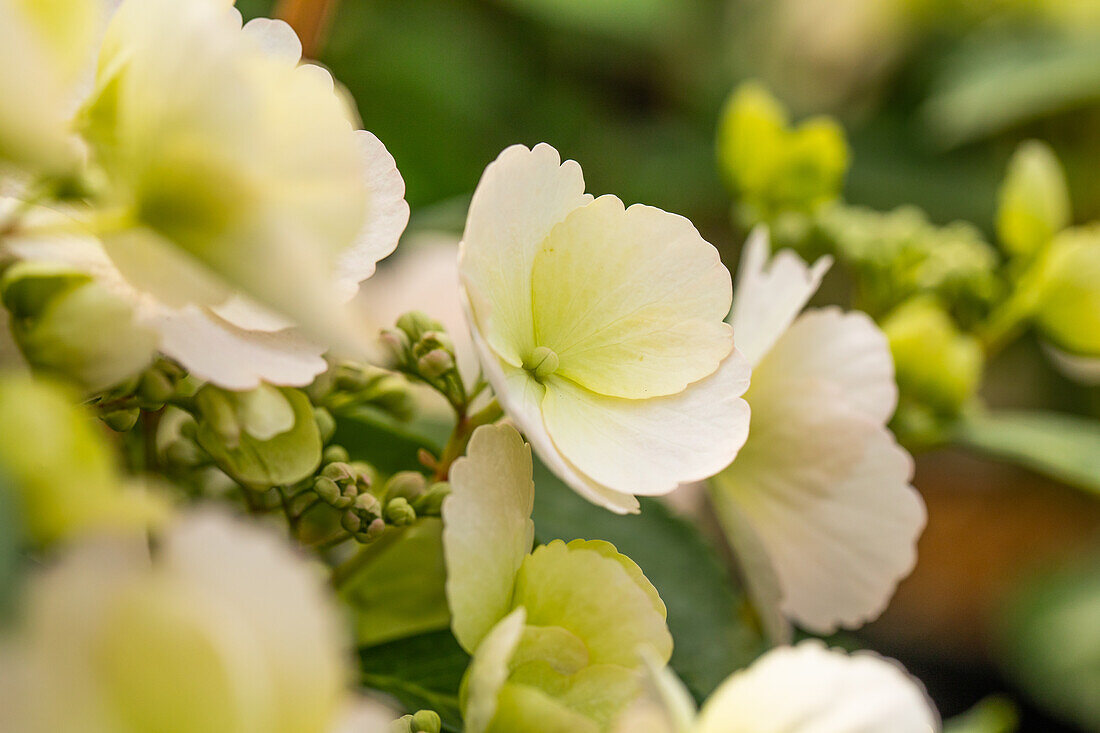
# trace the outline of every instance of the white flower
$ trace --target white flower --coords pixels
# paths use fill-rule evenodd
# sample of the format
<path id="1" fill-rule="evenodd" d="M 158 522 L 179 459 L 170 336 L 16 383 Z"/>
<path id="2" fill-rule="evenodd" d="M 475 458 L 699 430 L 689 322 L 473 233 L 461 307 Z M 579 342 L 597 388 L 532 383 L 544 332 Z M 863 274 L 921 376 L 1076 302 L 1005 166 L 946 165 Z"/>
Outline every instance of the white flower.
<path id="1" fill-rule="evenodd" d="M 790 633 L 783 616 L 816 633 L 858 625 L 881 614 L 899 580 L 910 572 L 916 560 L 915 543 L 925 524 L 925 508 L 919 495 L 909 484 L 914 464 L 908 453 L 897 445 L 886 425 L 896 406 L 897 394 L 891 356 L 885 336 L 865 314 L 831 308 L 817 309 L 798 315 L 817 288 L 830 263 L 824 259 L 810 268 L 792 252 L 782 251 L 769 262 L 767 233 L 760 229 L 746 243 L 731 319 L 741 349 L 754 366 L 751 385 L 745 396 L 753 410 L 749 438 L 736 461 L 711 481 L 712 496 L 722 523 L 746 571 L 749 588 L 773 634 L 782 639 Z"/>
<path id="2" fill-rule="evenodd" d="M 70 126 L 85 68 L 91 62 L 105 13 L 103 0 L 0 0 L 0 65 L 5 71 L 0 77 L 0 161 L 53 174 L 65 174 L 76 163 L 79 149 L 72 135 Z"/>
<path id="3" fill-rule="evenodd" d="M 716 251 L 685 218 L 639 204 L 626 208 L 617 197 L 585 195 L 581 169 L 573 160 L 562 164 L 555 149 L 542 143 L 531 150 L 519 145 L 508 148 L 486 170 L 473 197 L 460 252 L 460 269 L 470 327 L 484 372 L 509 417 L 520 426 L 545 464 L 582 496 L 619 513 L 637 511 L 636 495 L 664 495 L 685 482 L 704 479 L 728 465 L 744 441 L 749 411 L 740 396 L 747 384 L 748 366 L 734 349 L 732 333 L 723 320 L 731 300 L 731 280 Z"/>
<path id="4" fill-rule="evenodd" d="M 79 129 L 89 144 L 91 165 L 105 175 L 98 202 L 106 209 L 94 220 L 111 263 L 132 287 L 182 314 L 177 339 L 204 339 L 209 332 L 229 346 L 240 340 L 208 322 L 211 309 L 232 326 L 251 331 L 275 331 L 291 321 L 327 343 L 351 344 L 362 340 L 345 303 L 355 292 L 357 283 L 372 274 L 376 262 L 392 251 L 408 219 L 403 183 L 391 157 L 372 134 L 354 129 L 356 119 L 347 99 L 323 68 L 300 62 L 301 46 L 293 31 L 283 22 L 258 18 L 242 28 L 240 14 L 223 0 L 124 0 L 108 27 L 100 55 L 95 88 L 78 116 Z M 272 313 L 232 296 L 242 292 Z"/>
<path id="5" fill-rule="evenodd" d="M 809 640 L 792 647 L 773 648 L 745 670 L 732 674 L 706 701 L 697 717 L 687 689 L 665 668 L 651 667 L 651 689 L 618 722 L 615 733 L 881 733 L 933 733 L 940 729 L 938 718 L 921 686 L 898 664 L 869 652 L 848 653 L 828 649 L 818 640 Z"/>
<path id="6" fill-rule="evenodd" d="M 347 639 L 321 573 L 301 559 L 269 531 L 208 511 L 186 516 L 163 537 L 151 561 L 144 540 L 134 545 L 105 540 L 75 547 L 57 567 L 36 578 L 30 586 L 24 623 L 0 669 L 18 665 L 20 672 L 0 681 L 0 699 L 6 699 L 0 717 L 17 716 L 13 728 L 28 733 L 117 733 L 156 730 L 165 733 L 328 733 L 336 729 L 349 703 Z"/>

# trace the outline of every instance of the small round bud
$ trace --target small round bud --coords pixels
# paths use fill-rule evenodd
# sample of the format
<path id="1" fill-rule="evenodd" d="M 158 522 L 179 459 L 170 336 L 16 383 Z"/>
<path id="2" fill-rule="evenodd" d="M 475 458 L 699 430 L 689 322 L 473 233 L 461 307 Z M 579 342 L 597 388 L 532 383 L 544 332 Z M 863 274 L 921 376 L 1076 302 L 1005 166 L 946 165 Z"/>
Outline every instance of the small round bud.
<path id="1" fill-rule="evenodd" d="M 418 371 L 425 377 L 431 379 L 437 378 L 445 374 L 453 369 L 455 365 L 453 357 L 447 352 L 442 349 L 437 348 L 430 351 L 418 359 L 417 364 Z"/>
<path id="2" fill-rule="evenodd" d="M 363 528 L 363 523 L 360 517 L 353 511 L 350 510 L 343 513 L 341 517 L 341 526 L 348 532 L 352 534 L 358 533 Z"/>
<path id="3" fill-rule="evenodd" d="M 387 499 L 401 497 L 411 502 L 424 494 L 427 489 L 427 483 L 424 475 L 416 471 L 402 471 L 393 475 L 387 482 L 384 489 L 384 494 Z"/>
<path id="4" fill-rule="evenodd" d="M 390 727 L 390 733 L 416 733 L 412 715 L 405 715 L 391 722 Z"/>
<path id="5" fill-rule="evenodd" d="M 406 499 L 398 497 L 387 502 L 384 512 L 384 516 L 387 523 L 397 526 L 403 526 L 414 523 L 417 515 L 415 511 Z"/>
<path id="6" fill-rule="evenodd" d="M 347 451 L 343 446 L 337 445 L 330 445 L 325 448 L 323 455 L 323 463 L 326 464 L 341 462 L 345 463 L 351 460 Z"/>
<path id="7" fill-rule="evenodd" d="M 145 371 L 141 376 L 137 392 L 138 396 L 144 403 L 157 406 L 162 405 L 174 395 L 175 386 L 166 374 L 157 368 L 152 368 Z"/>
<path id="8" fill-rule="evenodd" d="M 392 364 L 400 366 L 406 363 L 411 348 L 411 344 L 407 335 L 402 331 L 395 329 L 385 329 L 380 334 L 380 340 L 382 344 L 389 353 L 390 360 Z"/>
<path id="9" fill-rule="evenodd" d="M 318 426 L 322 442 L 326 443 L 331 440 L 336 430 L 336 423 L 335 419 L 329 411 L 322 407 L 315 407 L 313 411 L 315 420 Z"/>
<path id="10" fill-rule="evenodd" d="M 321 475 L 336 482 L 354 480 L 355 474 L 350 464 L 343 462 L 334 462 L 326 465 L 322 470 Z"/>
<path id="11" fill-rule="evenodd" d="M 381 503 L 373 494 L 367 493 L 363 493 L 356 496 L 353 502 L 354 509 L 361 514 L 377 517 L 381 515 Z"/>
<path id="12" fill-rule="evenodd" d="M 330 478 L 323 476 L 316 478 L 313 484 L 313 490 L 320 499 L 331 505 L 341 508 L 346 505 L 340 487 Z"/>
<path id="13" fill-rule="evenodd" d="M 369 542 L 376 540 L 386 531 L 386 524 L 382 518 L 376 518 L 370 522 L 364 534 L 364 539 Z"/>
<path id="14" fill-rule="evenodd" d="M 439 516 L 443 502 L 452 490 L 448 482 L 437 482 L 430 487 L 425 494 L 414 501 L 413 506 L 419 516 Z"/>
<path id="15" fill-rule="evenodd" d="M 430 710 L 420 710 L 412 716 L 412 722 L 413 730 L 419 733 L 440 733 L 442 724 L 439 714 Z"/>
<path id="16" fill-rule="evenodd" d="M 1100 230 L 1068 230 L 1059 236 L 1051 247 L 1042 268 L 1040 284 L 1041 292 L 1035 315 L 1036 321 L 1047 337 L 1061 348 L 1076 354 L 1088 356 L 1100 355 Z"/>
<path id="17" fill-rule="evenodd" d="M 102 416 L 103 422 L 116 432 L 128 432 L 134 427 L 140 415 L 140 408 L 135 408 L 113 411 Z"/>
<path id="18" fill-rule="evenodd" d="M 397 328 L 406 334 L 412 343 L 420 341 L 427 332 L 440 332 L 445 330 L 441 323 L 419 311 L 411 311 L 400 316 L 396 323 Z"/>

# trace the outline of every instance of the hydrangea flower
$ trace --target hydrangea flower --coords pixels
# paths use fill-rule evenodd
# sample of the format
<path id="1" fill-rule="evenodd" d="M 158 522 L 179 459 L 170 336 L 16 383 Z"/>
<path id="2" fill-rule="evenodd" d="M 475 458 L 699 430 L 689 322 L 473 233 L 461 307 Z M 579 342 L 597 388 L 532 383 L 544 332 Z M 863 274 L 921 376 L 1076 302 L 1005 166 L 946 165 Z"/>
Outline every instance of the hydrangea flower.
<path id="1" fill-rule="evenodd" d="M 351 129 L 349 113 L 326 71 L 298 63 L 302 47 L 286 23 L 259 19 L 242 27 L 235 9 L 206 0 L 183 4 L 125 1 L 111 23 L 100 64 L 98 89 L 84 114 L 96 161 L 109 173 L 121 220 L 99 238 L 78 234 L 81 212 L 33 211 L 4 245 L 19 258 L 64 263 L 91 274 L 134 308 L 136 323 L 157 333 L 160 350 L 201 378 L 231 390 L 255 389 L 261 382 L 289 386 L 304 386 L 325 369 L 324 346 L 287 329 L 296 321 L 318 336 L 347 336 L 349 312 L 342 305 L 374 271 L 376 262 L 393 251 L 409 217 L 403 182 L 392 157 L 372 133 Z M 0 200 L 0 213 L 17 204 Z"/>
<path id="2" fill-rule="evenodd" d="M 91 543 L 74 548 L 57 567 L 36 578 L 29 589 L 24 624 L 0 667 L 8 671 L 0 681 L 0 719 L 27 733 L 117 733 L 155 730 L 167 733 L 331 733 L 339 729 L 348 704 L 348 643 L 340 618 L 326 590 L 323 576 L 268 531 L 207 510 L 181 518 L 162 538 L 152 559 L 145 543 Z"/>
<path id="3" fill-rule="evenodd" d="M 0 0 L 0 67 L 10 71 L 0 78 L 0 151 L 0 162 L 59 175 L 69 173 L 78 159 L 79 147 L 72 134 L 71 119 L 79 100 L 79 87 L 84 81 L 84 72 L 93 58 L 105 14 L 104 0 Z"/>
<path id="4" fill-rule="evenodd" d="M 242 27 L 240 14 L 225 0 L 124 0 L 109 23 L 100 53 L 94 89 L 78 115 L 78 128 L 89 144 L 91 166 L 104 174 L 98 198 L 102 208 L 91 221 L 113 266 L 133 289 L 176 312 L 174 338 L 194 345 L 210 338 L 239 354 L 218 356 L 219 362 L 246 361 L 271 345 L 243 339 L 242 331 L 268 333 L 284 329 L 289 319 L 326 343 L 354 344 L 360 337 L 345 303 L 382 257 L 392 252 L 408 218 L 403 184 L 390 155 L 372 134 L 358 129 L 354 110 L 325 69 L 300 62 L 301 44 L 288 25 L 260 18 Z"/>
<path id="5" fill-rule="evenodd" d="M 711 494 L 720 519 L 745 568 L 751 593 L 776 637 L 788 637 L 785 617 L 814 632 L 828 633 L 840 626 L 853 627 L 879 615 L 899 582 L 916 562 L 916 543 L 925 523 L 925 505 L 910 484 L 914 462 L 886 427 L 898 400 L 892 360 L 886 337 L 866 314 L 824 307 L 798 315 L 817 288 L 830 263 L 826 258 L 809 267 L 791 251 L 782 251 L 769 261 L 767 231 L 757 230 L 746 245 L 730 319 L 745 357 L 754 365 L 751 385 L 745 396 L 753 411 L 748 440 L 735 462 L 711 480 Z"/>
<path id="6" fill-rule="evenodd" d="M 520 730 L 568 730 L 577 733 L 603 731 L 638 693 L 641 647 L 664 664 L 672 653 L 672 639 L 665 622 L 665 605 L 638 566 L 607 542 L 578 540 L 567 543 L 557 540 L 532 550 L 533 524 L 530 517 L 533 506 L 532 463 L 530 449 L 511 425 L 480 426 L 470 440 L 467 455 L 455 462 L 451 472 L 452 492 L 443 505 L 446 590 L 455 638 L 473 657 L 464 682 L 462 702 L 466 733 L 502 733 Z"/>
<path id="7" fill-rule="evenodd" d="M 469 322 L 484 373 L 509 417 L 521 428 L 545 464 L 586 499 L 620 513 L 638 511 L 636 495 L 664 495 L 684 482 L 706 479 L 730 463 L 745 439 L 749 411 L 740 396 L 747 385 L 749 367 L 733 347 L 733 332 L 723 321 L 731 302 L 731 279 L 717 252 L 685 218 L 642 204 L 627 207 L 616 197 L 587 195 L 581 170 L 575 161 L 562 162 L 554 148 L 542 143 L 533 148 L 510 146 L 487 168 L 473 196 L 460 251 L 460 270 Z"/>
<path id="8" fill-rule="evenodd" d="M 869 652 L 848 653 L 829 649 L 818 640 L 807 640 L 793 647 L 774 648 L 746 669 L 729 676 L 706 701 L 698 715 L 686 689 L 667 668 L 652 666 L 649 690 L 618 721 L 614 733 L 808 733 L 825 730 L 831 733 L 933 733 L 941 727 L 922 687 L 897 664 Z"/>

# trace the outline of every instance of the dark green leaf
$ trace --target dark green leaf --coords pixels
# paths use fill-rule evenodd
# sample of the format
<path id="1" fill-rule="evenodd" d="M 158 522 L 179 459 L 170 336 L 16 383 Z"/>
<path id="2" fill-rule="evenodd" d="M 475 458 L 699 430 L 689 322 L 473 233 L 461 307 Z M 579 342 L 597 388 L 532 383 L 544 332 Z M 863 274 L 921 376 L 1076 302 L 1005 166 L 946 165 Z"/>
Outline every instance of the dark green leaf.
<path id="1" fill-rule="evenodd" d="M 353 459 L 366 461 L 387 475 L 403 470 L 416 470 L 422 468 L 416 455 L 422 447 L 438 454 L 450 430 L 451 425 L 427 419 L 405 423 L 400 422 L 377 410 L 365 408 L 352 414 L 337 416 L 337 428 L 334 441 L 346 448 Z"/>
<path id="2" fill-rule="evenodd" d="M 672 514 L 660 501 L 642 498 L 640 515 L 622 517 L 593 506 L 566 487 L 538 462 L 535 471 L 535 526 L 539 543 L 558 538 L 568 540 L 579 538 L 608 540 L 637 563 L 658 590 L 668 609 L 668 622 L 675 644 L 671 665 L 698 700 L 706 697 L 727 675 L 749 664 L 766 646 L 761 634 L 745 621 L 747 600 L 696 527 Z"/>
<path id="3" fill-rule="evenodd" d="M 1100 555 L 1093 555 L 1026 583 L 1005 603 L 997 629 L 995 651 L 998 661 L 1010 677 L 1038 704 L 1064 720 L 1075 722 L 1083 730 L 1100 730 L 1100 626 L 1097 622 L 1100 617 Z"/>
<path id="4" fill-rule="evenodd" d="M 411 713 L 421 709 L 433 709 L 442 717 L 445 730 L 457 732 L 461 730 L 462 723 L 457 693 L 470 658 L 447 630 L 418 636 L 360 650 L 362 681 L 366 686 L 394 695 Z"/>
<path id="5" fill-rule="evenodd" d="M 955 437 L 958 443 L 995 458 L 1016 463 L 1069 484 L 1100 495 L 1100 422 L 1078 416 L 1036 411 L 1004 411 L 969 415 L 960 420 Z"/>

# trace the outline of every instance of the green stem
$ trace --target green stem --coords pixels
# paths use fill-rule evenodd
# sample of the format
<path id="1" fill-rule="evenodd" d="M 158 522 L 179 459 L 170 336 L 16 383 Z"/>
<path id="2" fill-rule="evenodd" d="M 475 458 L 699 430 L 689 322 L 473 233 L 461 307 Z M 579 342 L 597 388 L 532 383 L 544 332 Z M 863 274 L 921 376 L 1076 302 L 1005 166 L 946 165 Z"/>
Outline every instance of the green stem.
<path id="1" fill-rule="evenodd" d="M 332 586 L 337 589 L 341 588 L 358 573 L 402 537 L 407 527 L 388 527 L 382 535 L 369 544 L 363 546 L 350 558 L 334 568 L 331 580 Z"/>
<path id="2" fill-rule="evenodd" d="M 495 398 L 482 409 L 473 415 L 467 415 L 460 413 L 454 429 L 437 462 L 435 474 L 435 479 L 439 481 L 447 480 L 452 463 L 464 454 L 469 440 L 476 428 L 497 421 L 504 413 Z"/>

